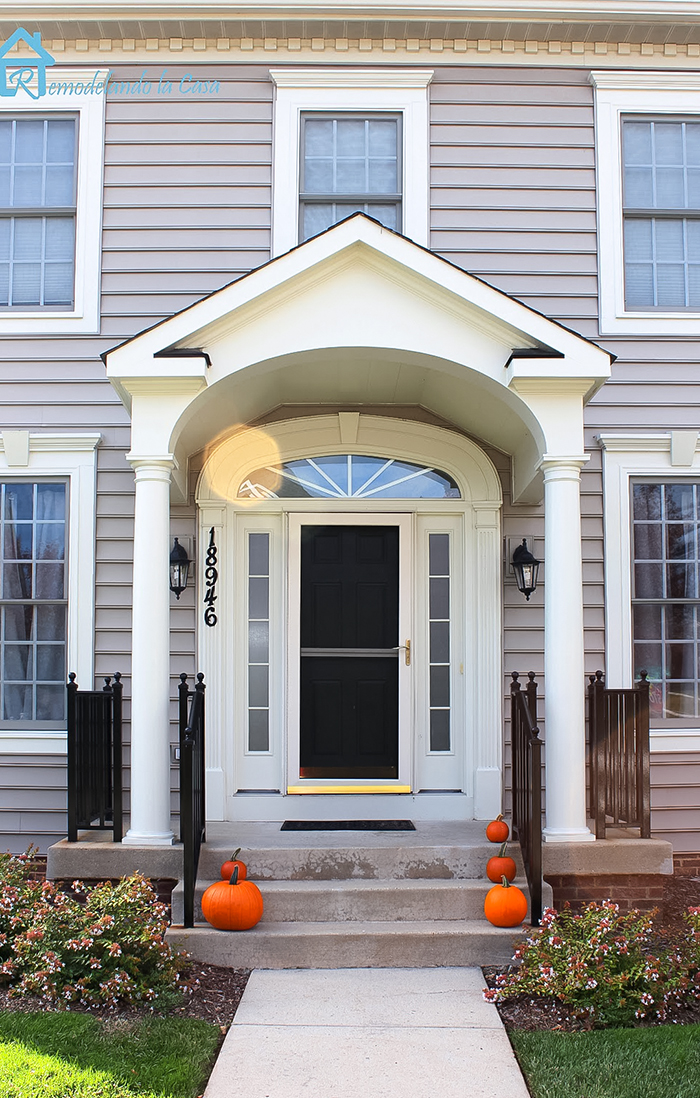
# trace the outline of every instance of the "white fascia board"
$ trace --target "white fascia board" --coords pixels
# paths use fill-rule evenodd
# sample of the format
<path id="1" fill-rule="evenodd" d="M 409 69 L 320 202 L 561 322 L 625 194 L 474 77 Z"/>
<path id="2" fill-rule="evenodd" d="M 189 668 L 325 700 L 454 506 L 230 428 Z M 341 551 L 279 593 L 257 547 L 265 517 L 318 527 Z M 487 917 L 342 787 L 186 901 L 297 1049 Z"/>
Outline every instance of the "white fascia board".
<path id="1" fill-rule="evenodd" d="M 461 20 L 549 22 L 571 21 L 585 23 L 645 21 L 655 23 L 696 21 L 700 14 L 697 0 L 626 0 L 509 0 L 480 0 L 476 3 L 460 3 L 443 0 L 424 0 L 418 3 L 408 3 L 404 0 L 357 0 L 329 5 L 328 0 L 266 0 L 240 0 L 232 5 L 229 0 L 206 0 L 202 3 L 178 0 L 122 0 L 103 5 L 97 0 L 73 0 L 67 9 L 64 0 L 41 0 L 7 7 L 4 14 L 7 21 L 21 24 L 29 19 L 83 20 L 90 17 L 104 21 L 124 16 L 142 19 L 171 17 L 204 19 L 212 18 L 320 18 L 324 19 L 373 18 L 407 18 Z"/>
<path id="2" fill-rule="evenodd" d="M 548 369 L 568 375 L 568 363 L 576 363 L 583 376 L 608 377 L 610 364 L 609 355 L 596 346 L 399 235 L 383 228 L 361 215 L 356 215 L 272 261 L 109 353 L 106 358 L 108 377 L 116 380 L 128 377 L 163 375 L 161 360 L 152 356 L 165 348 L 190 342 L 199 347 L 214 329 L 219 339 L 223 320 L 226 329 L 236 325 L 231 314 L 266 294 L 279 289 L 332 260 L 344 263 L 353 263 L 353 247 L 364 246 L 380 258 L 395 262 L 404 275 L 426 284 L 443 296 L 453 294 L 455 307 L 471 306 L 483 319 L 483 327 L 507 347 L 551 347 L 563 354 L 568 362 L 564 369 L 562 360 L 548 359 Z M 180 364 L 189 360 L 177 359 Z"/>

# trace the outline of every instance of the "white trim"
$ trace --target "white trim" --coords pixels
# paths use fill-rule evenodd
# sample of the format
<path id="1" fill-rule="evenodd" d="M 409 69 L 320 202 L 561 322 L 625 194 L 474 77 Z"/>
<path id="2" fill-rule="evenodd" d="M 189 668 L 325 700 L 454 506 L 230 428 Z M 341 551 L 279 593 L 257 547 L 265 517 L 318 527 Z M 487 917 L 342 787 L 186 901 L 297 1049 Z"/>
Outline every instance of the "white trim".
<path id="1" fill-rule="evenodd" d="M 650 730 L 650 750 L 652 754 L 666 752 L 672 753 L 689 752 L 700 752 L 700 728 L 696 729 L 682 729 L 675 731 L 670 731 L 666 729 Z"/>
<path id="2" fill-rule="evenodd" d="M 313 110 L 338 111 L 390 111 L 401 113 L 403 142 L 402 233 L 420 245 L 428 247 L 428 190 L 429 176 L 428 153 L 428 86 L 433 75 L 433 70 L 409 69 L 271 69 L 270 75 L 276 87 L 274 115 L 273 164 L 273 232 L 272 255 L 277 257 L 298 245 L 300 130 L 302 112 Z"/>
<path id="3" fill-rule="evenodd" d="M 100 271 L 105 95 L 98 93 L 82 95 L 48 94 L 48 86 L 61 82 L 98 83 L 106 78 L 107 70 L 91 68 L 49 69 L 46 95 L 35 101 L 23 90 L 12 98 L 0 99 L 0 112 L 17 116 L 28 113 L 44 116 L 57 112 L 78 115 L 78 135 L 74 296 L 74 309 L 67 311 L 0 309 L 0 334 L 35 335 L 98 333 L 100 328 Z"/>
<path id="4" fill-rule="evenodd" d="M 44 477 L 67 477 L 69 484 L 67 526 L 68 539 L 67 600 L 67 670 L 76 672 L 77 683 L 85 689 L 92 689 L 94 684 L 95 554 L 95 516 L 97 447 L 101 439 L 100 433 L 54 434 L 31 434 L 26 432 L 28 437 L 27 462 L 20 466 L 8 463 L 4 442 L 0 439 L 0 479 L 40 479 Z M 0 734 L 0 752 L 61 754 L 65 752 L 65 733 L 60 730 L 4 730 Z M 22 432 L 12 432 L 15 437 Z"/>
<path id="5" fill-rule="evenodd" d="M 692 462 L 686 466 L 673 465 L 673 431 L 668 433 L 627 435 L 602 433 L 596 438 L 603 451 L 606 633 L 606 680 L 613 688 L 629 688 L 633 685 L 630 482 L 634 476 L 657 478 L 661 480 L 677 479 L 686 476 L 697 480 L 700 475 L 700 449 L 696 446 Z M 660 730 L 656 736 L 682 736 L 686 730 Z"/>
<path id="6" fill-rule="evenodd" d="M 700 333 L 700 310 L 664 311 L 660 309 L 626 311 L 624 299 L 624 282 L 621 127 L 623 114 L 691 114 L 700 117 L 700 75 L 696 73 L 594 71 L 589 76 L 595 88 L 596 162 L 598 205 L 599 300 L 601 335 L 653 335 L 657 336 L 690 335 L 697 337 Z"/>

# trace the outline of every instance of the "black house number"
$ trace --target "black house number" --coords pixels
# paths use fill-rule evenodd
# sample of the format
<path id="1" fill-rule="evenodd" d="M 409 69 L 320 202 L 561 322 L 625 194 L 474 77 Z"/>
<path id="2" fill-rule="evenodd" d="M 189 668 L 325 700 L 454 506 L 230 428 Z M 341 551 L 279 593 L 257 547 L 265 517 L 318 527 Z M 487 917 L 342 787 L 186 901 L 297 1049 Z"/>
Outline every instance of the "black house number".
<path id="1" fill-rule="evenodd" d="M 205 577 L 206 591 L 203 599 L 205 606 L 204 621 L 207 626 L 212 627 L 217 624 L 217 616 L 213 605 L 217 599 L 216 586 L 218 578 L 217 559 L 217 549 L 214 539 L 214 526 L 210 530 L 210 535 L 205 564 Z"/>

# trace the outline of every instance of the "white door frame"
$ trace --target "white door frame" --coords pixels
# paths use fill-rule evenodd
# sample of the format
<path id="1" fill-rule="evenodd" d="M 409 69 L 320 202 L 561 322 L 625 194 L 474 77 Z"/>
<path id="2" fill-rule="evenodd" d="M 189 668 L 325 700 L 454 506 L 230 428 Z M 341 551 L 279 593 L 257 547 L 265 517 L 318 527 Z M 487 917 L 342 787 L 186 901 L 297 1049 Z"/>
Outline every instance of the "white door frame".
<path id="1" fill-rule="evenodd" d="M 289 513 L 288 518 L 287 704 L 287 794 L 347 794 L 412 793 L 413 697 L 411 664 L 406 662 L 405 653 L 398 653 L 398 730 L 399 740 L 398 779 L 359 780 L 354 779 L 335 780 L 300 778 L 300 639 L 301 533 L 304 525 L 397 526 L 399 531 L 399 645 L 412 638 L 412 601 L 413 583 L 412 554 L 414 518 L 412 514 L 382 513 Z"/>

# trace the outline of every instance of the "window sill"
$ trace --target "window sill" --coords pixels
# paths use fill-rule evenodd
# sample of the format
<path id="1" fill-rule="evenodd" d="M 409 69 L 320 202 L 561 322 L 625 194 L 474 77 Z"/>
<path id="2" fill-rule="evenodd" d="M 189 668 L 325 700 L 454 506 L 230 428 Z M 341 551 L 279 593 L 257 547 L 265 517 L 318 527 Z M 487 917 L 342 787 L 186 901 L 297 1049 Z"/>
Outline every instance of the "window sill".
<path id="1" fill-rule="evenodd" d="M 623 311 L 613 313 L 606 310 L 604 300 L 600 301 L 600 337 L 620 335 L 633 336 L 686 336 L 696 338 L 700 335 L 700 311 L 665 312 L 657 310 L 627 312 Z"/>
<path id="2" fill-rule="evenodd" d="M 19 730 L 0 730 L 0 756 L 9 754 L 30 755 L 58 755 L 65 756 L 67 752 L 67 732 L 63 729 L 31 731 Z"/>
<path id="3" fill-rule="evenodd" d="M 700 728 L 685 728 L 672 731 L 668 728 L 650 729 L 650 750 L 652 754 L 667 752 L 691 752 L 700 751 Z"/>
<path id="4" fill-rule="evenodd" d="M 95 334 L 99 332 L 99 319 L 98 304 L 95 299 L 93 308 L 89 312 L 53 312 L 45 310 L 37 311 L 0 310 L 0 334 L 9 335 L 56 335 L 76 333 Z"/>

